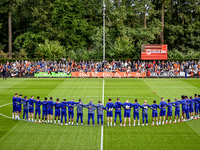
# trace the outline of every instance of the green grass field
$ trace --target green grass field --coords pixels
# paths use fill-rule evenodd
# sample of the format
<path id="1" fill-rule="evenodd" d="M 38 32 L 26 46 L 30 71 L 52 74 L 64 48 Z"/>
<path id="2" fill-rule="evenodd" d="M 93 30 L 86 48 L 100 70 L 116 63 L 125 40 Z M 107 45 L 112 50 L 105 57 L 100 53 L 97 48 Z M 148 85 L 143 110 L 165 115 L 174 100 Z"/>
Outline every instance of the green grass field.
<path id="1" fill-rule="evenodd" d="M 88 103 L 91 98 L 96 105 L 99 99 L 100 100 L 104 99 L 104 106 L 110 97 L 114 103 L 118 96 L 123 103 L 127 98 L 133 103 L 136 97 L 141 105 L 146 99 L 150 105 L 156 99 L 158 104 L 160 101 L 160 97 L 164 97 L 166 101 L 169 97 L 173 102 L 175 98 L 180 99 L 181 94 L 182 95 L 194 96 L 195 93 L 200 94 L 200 79 L 190 79 L 186 80 L 182 79 L 114 79 L 89 79 L 84 78 L 80 79 L 39 79 L 33 78 L 35 79 L 9 79 L 5 81 L 1 80 L 0 83 L 0 105 L 9 104 L 0 108 L 0 149 L 4 150 L 21 149 L 53 149 L 86 149 L 97 150 L 101 149 L 101 140 L 103 140 L 103 149 L 107 150 L 112 149 L 195 149 L 199 149 L 200 147 L 199 141 L 200 137 L 200 120 L 194 120 L 177 124 L 169 124 L 162 126 L 150 126 L 152 119 L 151 115 L 152 111 L 149 109 L 149 126 L 123 127 L 118 126 L 114 127 L 103 126 L 103 135 L 101 135 L 102 127 L 94 126 L 87 127 L 87 109 L 84 109 L 84 126 L 65 126 L 50 124 L 44 124 L 22 121 L 16 121 L 7 117 L 11 117 L 12 111 L 12 98 L 15 92 L 31 97 L 31 95 L 40 96 L 43 101 L 43 98 L 52 96 L 55 100 L 58 96 L 61 100 L 64 99 L 70 100 L 73 98 L 76 102 L 81 97 L 84 104 Z M 106 125 L 106 112 L 104 112 L 104 125 Z M 133 124 L 133 110 L 131 113 L 131 120 Z M 142 122 L 141 113 L 141 109 L 140 112 L 140 119 Z M 95 125 L 97 116 L 95 112 Z M 116 123 L 119 125 L 119 118 Z M 103 80 L 105 83 L 103 87 Z M 76 119 L 76 112 L 75 114 L 75 121 Z"/>

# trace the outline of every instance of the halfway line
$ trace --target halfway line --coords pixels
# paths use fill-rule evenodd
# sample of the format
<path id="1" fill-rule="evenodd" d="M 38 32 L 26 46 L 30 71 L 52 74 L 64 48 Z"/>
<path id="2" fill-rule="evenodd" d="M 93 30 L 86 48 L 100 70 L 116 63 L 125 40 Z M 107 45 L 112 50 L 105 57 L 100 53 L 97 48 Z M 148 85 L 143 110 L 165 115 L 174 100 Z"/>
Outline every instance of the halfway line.
<path id="1" fill-rule="evenodd" d="M 103 150 L 103 125 L 101 128 L 101 146 L 100 150 Z M 103 81 L 103 85 L 102 98 L 102 103 L 104 106 L 104 79 Z"/>

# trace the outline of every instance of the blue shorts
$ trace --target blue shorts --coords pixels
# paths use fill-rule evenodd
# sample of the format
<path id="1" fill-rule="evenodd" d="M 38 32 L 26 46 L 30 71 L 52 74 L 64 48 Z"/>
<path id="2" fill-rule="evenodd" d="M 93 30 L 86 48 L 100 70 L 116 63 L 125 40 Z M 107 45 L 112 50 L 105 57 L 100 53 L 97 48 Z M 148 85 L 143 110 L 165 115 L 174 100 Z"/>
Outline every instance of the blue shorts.
<path id="1" fill-rule="evenodd" d="M 182 113 L 186 113 L 187 111 L 187 109 L 182 109 Z"/>
<path id="2" fill-rule="evenodd" d="M 198 107 L 195 107 L 195 112 L 198 113 Z"/>
<path id="3" fill-rule="evenodd" d="M 56 109 L 58 110 L 55 110 L 55 116 L 60 116 L 60 109 Z"/>
<path id="4" fill-rule="evenodd" d="M 44 115 L 47 116 L 47 110 L 43 110 L 43 117 Z"/>
<path id="5" fill-rule="evenodd" d="M 17 111 L 16 108 L 16 106 L 13 106 L 13 113 Z"/>
<path id="6" fill-rule="evenodd" d="M 37 108 L 36 106 L 35 112 L 35 116 L 37 116 L 37 113 L 40 117 L 41 112 L 40 108 Z"/>
<path id="7" fill-rule="evenodd" d="M 69 118 L 73 119 L 74 115 L 74 112 L 72 111 L 68 111 L 68 118 L 71 119 Z"/>
<path id="8" fill-rule="evenodd" d="M 152 112 L 152 117 L 158 117 L 158 112 L 156 111 L 157 112 Z"/>
<path id="9" fill-rule="evenodd" d="M 48 116 L 49 114 L 52 115 L 53 115 L 53 109 L 49 108 L 48 107 L 47 112 Z"/>
<path id="10" fill-rule="evenodd" d="M 126 112 L 125 114 L 124 112 L 124 117 L 131 117 L 131 116 L 130 112 Z"/>
<path id="11" fill-rule="evenodd" d="M 172 112 L 167 112 L 167 116 L 171 117 L 172 116 Z"/>
<path id="12" fill-rule="evenodd" d="M 177 116 L 180 117 L 180 111 L 175 110 L 175 116 L 179 115 Z"/>
<path id="13" fill-rule="evenodd" d="M 190 108 L 190 112 L 193 112 L 195 110 L 192 108 Z"/>
<path id="14" fill-rule="evenodd" d="M 166 110 L 161 110 L 160 112 L 160 116 L 165 116 L 166 114 Z"/>
<path id="15" fill-rule="evenodd" d="M 16 111 L 21 112 L 22 110 L 20 106 L 17 106 L 16 109 Z"/>
<path id="16" fill-rule="evenodd" d="M 34 111 L 33 107 L 29 107 L 29 113 L 34 113 Z"/>
<path id="17" fill-rule="evenodd" d="M 139 121 L 139 113 L 134 113 L 134 121 L 136 118 L 136 116 Z"/>
<path id="18" fill-rule="evenodd" d="M 109 111 L 111 112 L 107 111 L 107 117 L 113 117 L 113 111 Z"/>

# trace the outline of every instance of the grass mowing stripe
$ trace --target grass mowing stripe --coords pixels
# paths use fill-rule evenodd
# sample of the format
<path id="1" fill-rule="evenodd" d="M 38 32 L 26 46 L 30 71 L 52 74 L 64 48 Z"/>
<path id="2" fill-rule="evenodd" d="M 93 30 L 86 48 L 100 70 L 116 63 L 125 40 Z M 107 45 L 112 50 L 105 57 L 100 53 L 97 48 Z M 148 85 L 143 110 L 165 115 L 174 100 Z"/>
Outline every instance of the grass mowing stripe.
<path id="1" fill-rule="evenodd" d="M 9 149 L 13 149 L 15 148 L 11 146 L 12 144 L 10 139 L 14 136 L 15 137 L 11 140 L 13 141 L 17 141 L 17 137 L 21 137 L 23 139 L 27 139 L 26 136 L 30 131 L 34 134 L 30 134 L 30 139 L 34 139 L 35 143 L 34 143 L 30 140 L 21 141 L 21 143 L 20 144 L 15 142 L 14 143 L 16 149 L 20 148 L 21 149 L 36 149 L 37 147 L 32 148 L 32 145 L 37 145 L 35 144 L 42 146 L 39 148 L 44 149 L 53 149 L 57 148 L 57 146 L 61 148 L 62 149 L 66 149 L 66 144 L 69 149 L 99 149 L 100 145 L 101 133 L 101 128 L 99 127 L 78 127 L 70 126 L 50 125 L 38 124 L 27 122 L 20 121 L 18 126 L 12 130 L 11 131 L 7 137 L 0 141 L 9 147 L 6 148 Z M 63 93 L 67 94 L 65 90 L 55 89 L 55 90 L 50 93 L 50 94 L 54 95 L 58 95 Z M 79 87 L 79 83 L 86 86 L 90 86 L 88 82 L 90 80 L 77 80 L 79 81 L 75 83 Z M 83 94 L 87 94 L 98 95 L 98 94 L 95 89 L 93 90 L 89 90 L 88 92 L 84 92 Z M 73 90 L 69 92 L 75 95 L 76 95 L 81 91 Z M 58 85 L 61 86 L 66 85 L 67 87 L 69 82 L 66 80 L 62 84 Z M 49 141 L 43 140 L 41 139 L 47 139 L 48 136 L 50 139 L 52 139 L 52 143 L 50 144 L 49 145 Z M 28 125 L 26 129 L 24 128 L 20 128 L 20 126 L 24 126 L 23 123 L 28 123 Z M 102 86 L 102 79 L 98 80 L 95 80 L 95 84 L 101 83 Z M 56 142 L 62 141 L 63 144 L 58 146 Z M 42 90 L 38 88 L 38 91 L 42 93 L 43 88 Z M 49 136 L 50 131 L 48 130 L 52 130 L 52 134 Z M 86 114 L 86 112 L 84 116 L 85 116 L 84 120 L 86 121 Z M 96 105 L 96 103 L 98 99 L 94 99 Z M 19 132 L 14 132 L 19 128 Z M 45 97 L 44 92 L 41 96 Z M 34 125 L 34 128 L 31 128 L 31 125 Z M 49 84 L 47 86 L 52 83 L 48 80 Z M 41 128 L 41 130 L 37 131 L 38 128 Z M 43 130 L 47 128 L 48 129 L 47 131 Z M 84 88 L 80 90 L 83 92 Z M 67 132 L 65 135 L 63 131 Z M 5 146 L 1 148 L 5 149 Z M 77 140 L 78 142 L 80 144 L 77 144 Z M 85 108 L 85 112 L 87 111 Z M 34 82 L 37 83 L 38 85 L 38 82 Z M 82 100 L 85 102 L 87 101 Z M 99 92 L 102 93 L 102 91 Z M 82 81 L 81 83 L 79 82 Z M 76 117 L 76 112 L 75 115 Z M 24 134 L 19 134 L 22 133 Z M 51 144 L 54 143 L 56 144 Z M 24 145 L 19 145 L 22 144 Z"/>
<path id="2" fill-rule="evenodd" d="M 196 120 L 192 122 L 190 121 L 186 122 L 190 128 L 192 128 L 200 137 L 200 130 L 199 126 L 200 122 L 200 119 Z"/>
<path id="3" fill-rule="evenodd" d="M 14 88 L 12 87 L 18 85 L 21 83 L 27 80 L 27 79 L 24 80 L 13 82 L 8 81 L 10 80 L 4 80 L 0 82 L 1 83 L 0 86 L 0 93 L 1 97 L 0 102 L 0 106 L 2 104 L 6 104 L 4 102 L 5 98 L 8 99 L 10 98 L 10 95 L 5 95 L 5 97 L 1 96 L 4 95 L 5 92 L 3 91 L 6 91 L 8 89 Z"/>
<path id="4" fill-rule="evenodd" d="M 77 89 L 88 88 L 88 89 L 92 88 L 96 88 L 100 89 L 103 87 L 58 87 L 58 89 L 73 89 L 71 88 Z M 0 87 L 0 89 L 10 88 L 11 89 L 28 89 L 26 88 L 33 89 L 37 89 L 39 88 L 37 87 L 11 87 L 7 86 L 9 87 L 3 86 L 5 87 Z M 147 81 L 143 81 L 148 85 L 148 87 L 105 87 L 105 89 L 110 88 L 114 88 L 112 89 L 118 88 L 122 89 L 123 88 L 129 88 L 127 89 L 131 88 L 133 89 L 138 88 L 140 89 L 145 88 L 149 88 L 149 86 L 146 82 Z M 162 87 L 164 90 L 164 88 L 168 89 L 172 89 L 170 88 L 175 89 L 179 88 L 184 89 L 190 89 L 199 88 L 197 87 L 193 86 L 195 87 Z M 54 89 L 55 87 L 48 87 L 50 86 L 46 87 L 40 87 L 42 86 L 38 87 L 41 89 L 52 89 L 52 88 Z M 153 88 L 161 88 L 159 87 L 150 87 Z"/>
<path id="5" fill-rule="evenodd" d="M 101 148 L 99 149 L 103 150 L 103 125 L 101 128 Z M 104 86 L 105 82 L 104 84 L 105 81 L 103 79 L 103 83 L 102 96 L 102 103 L 104 106 Z"/>
<path id="6" fill-rule="evenodd" d="M 4 117 L 7 116 L 10 116 L 12 112 L 12 105 L 8 105 L 4 107 L 1 107 L 0 112 L 1 110 L 1 114 L 5 115 L 6 116 L 2 116 L 0 116 L 0 134 L 0 140 L 7 134 L 9 133 L 12 128 L 20 122 L 12 119 Z M 0 92 L 1 99 L 3 99 L 3 100 L 0 104 L 4 104 L 12 101 L 12 96 L 16 91 L 15 89 L 14 92 L 11 88 L 7 88 L 4 92 L 5 93 Z M 14 82 L 12 87 L 14 86 L 18 86 L 30 84 L 29 79 L 24 79 L 19 81 L 22 81 L 20 82 Z M 25 93 L 28 97 L 29 94 L 30 96 L 34 93 L 31 91 L 26 91 L 28 90 L 19 91 L 21 90 L 17 91 L 17 92 L 24 95 Z M 34 85 L 41 85 L 41 82 L 34 82 L 33 86 Z M 7 84 L 8 84 L 12 83 L 12 82 L 9 81 L 11 80 L 7 80 Z M 43 90 L 42 93 L 38 87 L 38 91 L 42 94 Z M 58 81 L 56 84 L 59 83 Z"/>
<path id="7" fill-rule="evenodd" d="M 101 142 L 101 127 L 92 127 L 82 126 L 84 127 L 39 124 L 21 121 L 16 121 L 0 116 L 0 135 L 7 130 L 9 126 L 13 126 L 12 123 L 18 123 L 14 127 L 10 129 L 9 133 L 0 140 L 0 149 L 10 149 L 8 150 L 17 149 L 68 149 L 99 149 Z M 152 126 L 144 127 L 118 127 L 120 126 L 112 127 L 104 127 L 103 132 L 103 149 L 181 149 L 199 149 L 199 126 L 200 120 L 193 120 L 184 123 L 150 127 Z M 157 97 L 156 99 L 160 99 L 152 90 L 163 96 L 165 98 L 173 98 L 183 94 L 194 94 L 195 91 L 198 95 L 199 90 L 190 86 L 192 80 L 183 81 L 182 79 L 145 79 L 148 84 L 152 86 L 153 89 L 149 88 L 143 88 L 147 86 L 142 80 L 144 79 L 104 79 L 106 83 L 104 86 L 104 99 L 111 97 L 122 97 L 124 102 L 126 98 L 130 99 L 132 103 L 134 97 L 139 98 L 138 101 L 141 105 L 144 99 L 149 98 L 149 105 Z M 29 96 L 32 94 L 44 97 L 51 92 L 51 96 L 55 97 L 56 96 L 60 98 L 70 96 L 71 99 L 76 96 L 82 98 L 83 103 L 88 103 L 90 96 L 96 105 L 98 100 L 102 98 L 102 90 L 99 88 L 84 88 L 84 87 L 98 87 L 102 86 L 102 79 L 51 79 L 47 80 L 43 79 L 38 80 L 36 79 L 31 79 L 22 84 L 15 86 L 16 87 L 20 86 L 24 87 L 24 83 L 29 87 L 34 87 L 32 88 L 16 89 L 18 93 Z M 0 93 L 1 98 L 5 99 L 3 105 L 11 101 L 11 95 L 16 92 L 14 88 L 10 88 Z M 1 113 L 7 115 L 11 114 L 12 105 L 8 105 L 1 108 Z M 77 88 L 77 90 L 68 88 L 58 88 L 63 86 L 82 87 L 82 88 Z M 191 85 L 199 87 L 200 80 L 195 80 Z M 84 109 L 84 124 L 86 123 L 87 117 L 87 109 Z M 60 83 L 54 91 L 48 87 L 56 86 L 58 81 Z M 152 111 L 149 110 L 149 120 L 151 120 Z M 131 113 L 131 121 L 133 121 L 133 110 Z M 173 120 L 174 118 L 174 110 L 173 112 Z M 122 115 L 123 117 L 124 111 L 123 110 Z M 140 119 L 141 117 L 141 110 L 140 112 Z M 96 111 L 95 113 L 95 120 L 96 118 Z M 131 88 L 125 88 L 123 87 L 130 87 Z M 188 84 L 184 84 L 186 81 Z"/>
<path id="8" fill-rule="evenodd" d="M 170 99 L 178 98 L 179 99 L 181 95 L 188 95 L 190 96 L 194 94 L 194 92 L 198 92 L 198 89 L 196 88 L 192 88 L 195 87 L 184 83 L 182 79 L 176 80 L 169 79 L 163 80 L 155 80 L 154 82 L 150 82 L 153 80 L 147 79 L 149 82 L 148 83 L 153 90 L 158 94 L 167 99 L 169 98 Z M 168 88 L 169 89 L 165 89 L 162 87 L 172 87 L 173 85 L 174 87 L 179 86 L 176 90 Z M 154 88 L 155 86 L 158 87 L 160 86 L 160 88 Z M 167 81 L 167 85 L 166 83 Z"/>

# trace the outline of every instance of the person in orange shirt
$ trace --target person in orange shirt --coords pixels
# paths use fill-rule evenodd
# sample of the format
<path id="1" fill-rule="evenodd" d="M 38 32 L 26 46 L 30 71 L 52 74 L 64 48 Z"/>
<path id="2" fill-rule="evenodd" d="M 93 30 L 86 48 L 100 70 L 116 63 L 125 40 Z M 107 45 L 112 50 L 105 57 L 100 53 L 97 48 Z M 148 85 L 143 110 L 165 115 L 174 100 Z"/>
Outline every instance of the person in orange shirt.
<path id="1" fill-rule="evenodd" d="M 175 62 L 174 67 L 177 68 L 177 64 Z"/>

